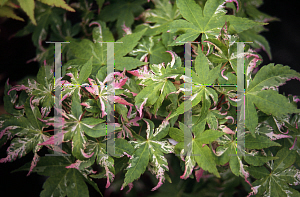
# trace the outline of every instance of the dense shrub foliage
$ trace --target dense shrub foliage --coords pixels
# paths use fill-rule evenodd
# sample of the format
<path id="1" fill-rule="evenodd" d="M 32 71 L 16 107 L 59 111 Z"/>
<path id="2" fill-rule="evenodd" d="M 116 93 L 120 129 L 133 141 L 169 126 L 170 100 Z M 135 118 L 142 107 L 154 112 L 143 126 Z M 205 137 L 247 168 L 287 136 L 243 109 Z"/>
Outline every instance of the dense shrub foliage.
<path id="1" fill-rule="evenodd" d="M 141 176 L 148 175 L 153 183 L 153 196 L 171 195 L 192 196 L 234 196 L 239 185 L 251 196 L 300 196 L 296 186 L 300 180 L 300 145 L 297 140 L 300 109 L 296 105 L 300 98 L 295 95 L 280 95 L 277 88 L 290 79 L 300 79 L 300 74 L 286 66 L 270 64 L 257 69 L 263 60 L 256 50 L 263 49 L 271 59 L 270 45 L 260 34 L 268 23 L 277 19 L 257 10 L 262 0 L 129 0 L 82 0 L 76 1 L 50 0 L 1 0 L 0 5 L 1 16 L 22 20 L 13 10 L 20 8 L 28 15 L 30 20 L 25 28 L 14 36 L 32 35 L 32 41 L 37 48 L 35 60 L 41 64 L 37 77 L 25 79 L 22 84 L 12 87 L 7 80 L 4 99 L 6 114 L 0 117 L 0 146 L 10 142 L 6 157 L 1 159 L 0 163 L 11 162 L 33 151 L 33 160 L 16 171 L 25 170 L 49 177 L 44 184 L 41 196 L 90 196 L 86 183 L 91 185 L 102 195 L 95 180 L 106 178 L 106 194 L 127 188 L 128 192 L 133 188 L 130 195 L 141 187 Z M 55 85 L 54 68 L 54 45 L 44 41 L 68 41 L 70 44 L 62 44 L 61 115 L 62 131 L 54 134 Z M 237 61 L 244 56 L 244 68 L 245 94 L 236 96 L 237 88 L 226 84 L 237 85 Z M 237 103 L 244 95 L 245 132 L 237 130 Z M 115 126 L 115 155 L 107 154 L 107 125 Z M 107 44 L 101 42 L 114 42 L 114 72 L 107 75 Z M 115 124 L 107 123 L 107 111 L 110 106 L 108 83 L 113 84 L 115 93 L 113 97 Z M 192 42 L 192 62 L 185 62 L 184 42 Z M 185 125 L 184 115 L 188 110 L 184 101 L 191 101 L 191 127 Z M 56 150 L 71 156 L 45 156 L 40 150 L 45 146 L 51 154 Z M 242 132 L 245 142 L 244 149 L 238 145 L 236 138 L 238 132 Z M 246 42 L 243 54 L 237 54 L 237 42 Z M 188 82 L 192 87 L 192 95 L 185 98 L 186 88 Z M 186 64 L 191 64 L 191 77 L 186 76 Z M 61 149 L 53 144 L 57 136 L 62 142 Z M 185 148 L 186 136 L 191 139 Z"/>

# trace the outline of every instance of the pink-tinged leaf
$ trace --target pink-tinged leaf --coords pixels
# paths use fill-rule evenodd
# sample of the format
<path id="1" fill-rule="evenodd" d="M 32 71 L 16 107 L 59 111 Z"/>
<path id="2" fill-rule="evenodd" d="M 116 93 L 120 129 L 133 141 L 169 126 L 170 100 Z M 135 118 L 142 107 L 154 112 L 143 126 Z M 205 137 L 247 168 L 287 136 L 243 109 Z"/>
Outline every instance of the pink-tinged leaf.
<path id="1" fill-rule="evenodd" d="M 292 150 L 293 149 L 295 145 L 297 140 L 297 135 L 296 137 L 292 146 L 292 147 L 289 148 L 289 150 Z"/>
<path id="2" fill-rule="evenodd" d="M 108 164 L 108 160 L 107 157 L 102 157 L 99 164 L 105 168 L 105 172 L 107 179 L 106 187 L 107 189 L 110 185 L 110 176 L 112 177 L 111 180 L 112 178 L 112 182 L 114 178 L 114 174 L 110 171 L 108 167 L 110 165 L 114 165 L 109 163 Z"/>
<path id="3" fill-rule="evenodd" d="M 113 81 L 114 79 L 114 75 L 118 75 L 119 77 L 123 77 L 123 75 L 119 72 L 115 72 L 111 73 L 108 75 L 107 76 L 104 80 L 103 82 L 104 84 L 110 81 Z"/>
<path id="4" fill-rule="evenodd" d="M 182 179 L 187 179 L 192 173 L 195 163 L 192 158 L 191 156 L 186 156 L 185 159 L 185 170 L 183 175 L 179 177 Z"/>
<path id="5" fill-rule="evenodd" d="M 114 96 L 114 100 L 117 104 L 118 103 L 125 105 L 133 106 L 134 105 L 130 103 L 118 96 Z"/>
<path id="6" fill-rule="evenodd" d="M 142 75 L 140 75 L 138 70 L 133 70 L 131 71 L 126 71 L 129 73 L 133 75 L 138 77 L 142 77 Z"/>
<path id="7" fill-rule="evenodd" d="M 195 171 L 196 181 L 199 182 L 201 177 L 202 177 L 204 171 L 201 167 L 200 170 Z"/>
<path id="8" fill-rule="evenodd" d="M 98 90 L 98 86 L 96 85 L 92 85 L 92 87 L 85 87 L 88 92 L 94 95 L 98 95 L 99 94 Z"/>
<path id="9" fill-rule="evenodd" d="M 223 69 L 221 72 L 222 77 L 226 80 L 228 80 L 228 77 L 226 76 L 224 76 L 224 71 L 227 69 Z"/>
<path id="10" fill-rule="evenodd" d="M 228 112 L 226 110 L 224 113 L 221 113 L 221 112 L 217 114 L 223 115 L 227 115 Z M 223 110 L 221 109 L 220 107 L 219 111 Z"/>
<path id="11" fill-rule="evenodd" d="M 24 107 L 24 105 L 19 106 L 17 105 L 14 107 L 17 109 L 23 109 Z"/>
<path id="12" fill-rule="evenodd" d="M 136 122 L 142 119 L 141 117 L 136 116 L 135 118 L 129 121 L 127 125 L 130 126 L 131 125 L 135 126 L 139 126 L 140 125 Z"/>
<path id="13" fill-rule="evenodd" d="M 122 26 L 122 30 L 126 33 L 126 35 L 132 34 L 131 28 L 130 27 L 126 27 L 125 22 L 125 20 Z M 124 33 L 123 35 L 125 36 Z"/>
<path id="14" fill-rule="evenodd" d="M 82 148 L 81 151 L 82 155 L 86 158 L 89 158 L 93 156 L 94 154 L 94 152 L 89 155 L 87 153 L 86 154 Z"/>
<path id="15" fill-rule="evenodd" d="M 231 119 L 232 121 L 231 125 L 232 124 L 234 124 L 234 118 L 232 116 L 228 116 L 224 118 L 227 119 Z"/>
<path id="16" fill-rule="evenodd" d="M 71 79 L 75 79 L 73 74 L 71 73 L 67 73 L 65 74 L 71 78 Z"/>
<path id="17" fill-rule="evenodd" d="M 140 106 L 139 108 L 136 104 L 137 111 L 139 112 L 141 118 L 142 114 L 142 112 L 143 108 L 146 103 L 148 98 L 145 98 L 141 105 Z"/>
<path id="18" fill-rule="evenodd" d="M 63 142 L 64 134 L 68 132 L 69 131 L 62 131 L 52 136 L 47 140 L 42 143 L 38 144 L 39 146 L 48 145 L 59 145 Z M 59 142 L 61 143 L 56 143 Z"/>
<path id="19" fill-rule="evenodd" d="M 262 185 L 257 185 L 259 186 L 251 187 L 252 192 L 251 192 L 246 196 L 249 197 L 253 195 L 256 195 L 258 192 L 258 188 Z"/>
<path id="20" fill-rule="evenodd" d="M 293 96 L 293 101 L 297 103 L 298 102 L 300 101 L 299 97 L 297 96 Z"/>
<path id="21" fill-rule="evenodd" d="M 14 90 L 19 91 L 24 90 L 28 90 L 29 88 L 23 85 L 17 85 L 15 86 L 8 91 L 7 94 L 8 96 L 10 92 Z"/>
<path id="22" fill-rule="evenodd" d="M 128 194 L 130 192 L 133 187 L 133 183 L 128 183 L 129 190 L 125 193 Z M 123 190 L 124 189 L 123 184 L 120 190 Z"/>
<path id="23" fill-rule="evenodd" d="M 34 155 L 34 156 L 33 160 L 32 160 L 30 169 L 27 175 L 28 176 L 29 176 L 33 169 L 37 164 L 37 163 L 39 160 L 39 156 L 36 152 Z"/>
<path id="24" fill-rule="evenodd" d="M 4 134 L 6 135 L 11 132 L 8 131 L 11 130 L 19 128 L 19 126 L 9 126 L 7 127 L 3 130 L 0 132 L 0 140 L 2 138 Z"/>
<path id="25" fill-rule="evenodd" d="M 48 108 L 50 107 L 41 107 L 41 118 L 45 118 L 46 117 L 50 114 L 51 110 L 51 109 Z"/>
<path id="26" fill-rule="evenodd" d="M 130 192 L 133 187 L 133 183 L 129 183 L 128 185 L 129 189 L 126 193 L 127 194 Z"/>
<path id="27" fill-rule="evenodd" d="M 79 167 L 82 161 L 78 160 L 76 160 L 76 162 L 70 165 L 65 167 L 66 168 L 70 169 L 68 168 L 74 168 L 78 170 L 79 170 Z"/>
<path id="28" fill-rule="evenodd" d="M 235 102 L 239 102 L 241 99 L 234 98 L 228 97 L 229 99 Z"/>
<path id="29" fill-rule="evenodd" d="M 237 12 L 239 9 L 239 5 L 237 0 L 226 0 L 225 4 L 226 3 L 234 2 L 235 3 L 237 7 Z"/>
<path id="30" fill-rule="evenodd" d="M 171 69 L 174 65 L 175 63 L 175 56 L 173 51 L 165 51 L 171 54 L 172 58 L 170 65 Z"/>
<path id="31" fill-rule="evenodd" d="M 106 111 L 105 110 L 105 105 L 102 99 L 103 98 L 99 98 L 101 106 L 102 115 L 102 119 L 105 115 L 107 115 Z"/>
<path id="32" fill-rule="evenodd" d="M 292 136 L 280 134 L 275 134 L 272 132 L 266 134 L 270 139 L 271 137 L 272 142 L 274 140 L 285 138 L 292 138 Z"/>
<path id="33" fill-rule="evenodd" d="M 89 28 L 90 27 L 93 25 L 97 25 L 100 30 L 100 36 L 102 34 L 101 31 L 102 33 L 101 25 L 97 22 L 93 22 L 89 24 Z"/>
<path id="34" fill-rule="evenodd" d="M 161 187 L 162 184 L 163 186 L 163 181 L 164 177 L 162 176 L 159 177 L 159 182 L 158 183 L 155 187 L 151 189 L 151 191 L 155 191 L 156 190 L 160 187 Z"/>
<path id="35" fill-rule="evenodd" d="M 132 159 L 132 156 L 125 152 L 122 153 L 125 155 L 130 159 Z"/>
<path id="36" fill-rule="evenodd" d="M 87 107 L 85 108 L 90 108 L 91 107 L 87 102 L 83 102 L 82 104 L 81 102 L 81 105 Z"/>
<path id="37" fill-rule="evenodd" d="M 223 130 L 222 131 L 226 133 L 227 134 L 234 134 L 236 133 L 229 128 L 224 125 L 220 125 L 219 128 Z"/>
<path id="38" fill-rule="evenodd" d="M 119 83 L 114 83 L 114 88 L 117 89 L 123 89 L 122 86 L 125 85 L 126 81 L 127 81 L 128 77 L 127 77 L 123 79 L 121 79 Z"/>
<path id="39" fill-rule="evenodd" d="M 242 161 L 239 159 L 240 167 L 240 171 L 244 177 L 246 182 L 252 187 L 251 183 L 246 179 L 249 177 L 249 174 L 246 170 L 245 172 Z"/>

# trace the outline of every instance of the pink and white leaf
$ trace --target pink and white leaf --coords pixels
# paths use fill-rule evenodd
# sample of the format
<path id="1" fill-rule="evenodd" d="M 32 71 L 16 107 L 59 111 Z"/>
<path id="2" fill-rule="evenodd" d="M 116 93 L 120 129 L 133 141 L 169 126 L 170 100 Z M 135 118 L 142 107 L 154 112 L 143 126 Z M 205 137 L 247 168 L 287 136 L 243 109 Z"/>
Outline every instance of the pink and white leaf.
<path id="1" fill-rule="evenodd" d="M 34 156 L 33 160 L 32 160 L 30 169 L 27 175 L 28 176 L 29 176 L 33 169 L 37 164 L 37 163 L 39 160 L 39 156 L 36 152 L 34 155 Z"/>

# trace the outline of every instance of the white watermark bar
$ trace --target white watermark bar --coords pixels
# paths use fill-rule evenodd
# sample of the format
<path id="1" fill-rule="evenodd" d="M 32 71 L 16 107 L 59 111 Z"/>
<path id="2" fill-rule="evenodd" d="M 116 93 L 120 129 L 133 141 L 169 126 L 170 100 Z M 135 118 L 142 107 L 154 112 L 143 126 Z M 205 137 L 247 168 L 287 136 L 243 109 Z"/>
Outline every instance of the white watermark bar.
<path id="1" fill-rule="evenodd" d="M 108 102 L 106 103 L 107 123 L 107 131 L 106 135 L 107 141 L 107 147 L 106 145 L 107 151 L 107 155 L 112 156 L 122 156 L 118 154 L 115 154 L 115 129 L 114 110 L 114 106 L 115 108 L 114 101 L 115 92 L 114 85 L 114 80 L 107 82 L 107 92 Z M 115 66 L 114 59 L 114 43 L 124 43 L 122 42 L 98 42 L 101 43 L 106 43 L 107 45 L 107 76 L 112 73 L 114 73 L 114 64 Z"/>
<path id="2" fill-rule="evenodd" d="M 55 44 L 55 53 L 54 60 L 55 64 L 54 81 L 55 94 L 54 113 L 54 153 L 52 154 L 45 154 L 45 156 L 72 156 L 69 154 L 64 154 L 61 152 L 62 150 L 63 135 L 58 135 L 62 130 L 62 117 L 61 110 L 62 112 L 61 99 L 61 87 L 62 89 L 61 82 L 61 69 L 62 65 L 61 56 L 61 44 L 66 44 L 71 42 L 47 42 L 45 43 Z"/>
<path id="3" fill-rule="evenodd" d="M 251 42 L 237 42 L 237 91 L 236 98 L 240 97 L 240 98 L 237 102 L 237 130 L 236 143 L 237 147 L 236 151 L 236 155 L 230 155 L 233 156 L 245 156 L 245 151 L 244 153 L 245 147 L 245 86 L 244 79 L 245 75 L 244 54 L 244 43 L 253 43 Z"/>
<path id="4" fill-rule="evenodd" d="M 192 102 L 187 98 L 190 98 L 192 94 L 192 89 L 191 64 L 192 64 L 191 57 L 191 43 L 185 43 L 185 51 L 184 55 L 185 59 L 185 73 L 186 79 L 184 83 L 185 92 L 184 95 L 185 99 L 184 100 L 184 149 L 186 152 L 187 157 L 188 156 L 192 156 L 190 154 L 192 147 Z"/>

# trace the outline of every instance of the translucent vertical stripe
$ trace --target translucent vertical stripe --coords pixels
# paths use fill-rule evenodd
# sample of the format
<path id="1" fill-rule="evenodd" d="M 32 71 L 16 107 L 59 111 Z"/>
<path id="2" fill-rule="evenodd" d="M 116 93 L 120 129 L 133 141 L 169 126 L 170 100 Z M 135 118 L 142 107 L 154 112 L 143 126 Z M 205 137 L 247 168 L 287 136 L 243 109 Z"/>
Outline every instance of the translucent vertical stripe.
<path id="1" fill-rule="evenodd" d="M 244 100 L 245 102 L 245 97 L 244 72 L 244 43 L 242 42 L 238 42 L 237 45 L 237 73 L 237 95 L 236 95 L 239 100 L 237 100 L 237 147 L 240 151 L 242 154 L 238 153 L 238 156 L 245 156 L 244 150 L 245 148 L 245 118 L 244 120 L 245 114 L 245 107 Z"/>
<path id="2" fill-rule="evenodd" d="M 61 43 L 70 43 L 68 42 L 55 42 L 55 54 L 54 59 L 55 57 L 55 74 L 54 78 L 55 78 L 54 84 L 55 90 L 55 95 L 54 116 L 54 154 L 45 154 L 45 156 L 70 156 L 70 154 L 62 154 L 61 152 L 62 148 L 62 144 L 63 138 L 58 136 L 59 132 L 62 132 L 62 115 L 60 112 L 62 111 L 61 100 L 61 68 L 62 64 L 61 59 Z M 54 42 L 45 42 L 48 43 L 54 43 Z"/>
<path id="3" fill-rule="evenodd" d="M 191 63 L 192 65 L 191 56 L 191 43 L 185 43 L 185 73 L 186 79 L 184 85 L 185 90 L 184 111 L 184 126 L 185 124 L 184 131 L 184 149 L 187 154 L 187 156 L 191 156 L 190 151 L 188 151 L 192 149 L 192 132 L 191 134 L 192 128 L 192 102 L 188 99 L 191 97 L 192 93 L 192 87 L 191 68 Z"/>
<path id="4" fill-rule="evenodd" d="M 109 155 L 113 155 L 115 154 L 115 150 L 114 131 L 115 131 L 114 124 L 114 100 L 115 90 L 113 84 L 114 80 L 107 82 L 107 88 L 108 96 L 107 94 L 108 100 L 106 109 L 107 115 L 107 154 Z M 114 43 L 111 42 L 110 44 L 108 41 L 107 46 L 107 76 L 112 73 L 114 72 Z"/>

